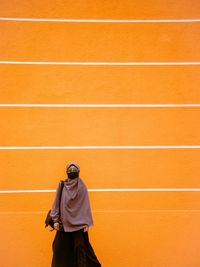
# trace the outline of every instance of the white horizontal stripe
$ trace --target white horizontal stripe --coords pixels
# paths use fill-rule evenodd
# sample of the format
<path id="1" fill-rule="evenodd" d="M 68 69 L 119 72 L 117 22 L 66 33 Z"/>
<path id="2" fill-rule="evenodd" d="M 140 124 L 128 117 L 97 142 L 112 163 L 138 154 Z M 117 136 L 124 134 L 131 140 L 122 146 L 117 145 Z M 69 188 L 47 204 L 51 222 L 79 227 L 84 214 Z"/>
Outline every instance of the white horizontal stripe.
<path id="1" fill-rule="evenodd" d="M 57 191 L 53 189 L 52 190 L 50 189 L 44 189 L 46 190 L 0 190 L 0 193 L 3 194 L 22 193 L 53 193 Z"/>
<path id="2" fill-rule="evenodd" d="M 116 66 L 133 66 L 138 65 L 142 66 L 149 65 L 200 65 L 200 63 L 199 61 L 195 62 L 60 62 L 42 61 L 0 61 L 0 64 L 9 64 L 28 65 L 91 65 Z"/>
<path id="3" fill-rule="evenodd" d="M 200 191 L 200 188 L 104 188 L 106 189 L 102 188 L 104 189 L 90 189 L 87 191 L 94 192 L 170 192 L 187 191 Z"/>
<path id="4" fill-rule="evenodd" d="M 200 188 L 99 188 L 97 189 L 88 189 L 89 192 L 200 192 Z M 57 191 L 53 189 L 45 189 L 43 190 L 0 190 L 1 195 L 2 194 L 25 193 L 54 193 Z"/>
<path id="5" fill-rule="evenodd" d="M 170 212 L 179 212 L 183 213 L 188 212 L 200 212 L 200 210 L 196 209 L 195 210 L 181 209 L 146 209 L 136 210 L 138 209 L 132 210 L 123 210 L 119 209 L 121 210 L 93 210 L 92 213 L 150 213 L 155 212 L 159 213 Z M 45 214 L 48 212 L 46 211 L 0 211 L 0 215 L 37 215 Z"/>
<path id="6" fill-rule="evenodd" d="M 168 210 L 162 209 L 164 210 L 159 209 L 155 210 L 157 209 L 150 209 L 148 210 L 107 210 L 97 211 L 93 211 L 93 213 L 156 213 L 154 212 L 158 213 L 171 212 L 175 213 L 179 212 L 183 213 L 188 212 L 200 212 L 200 210 L 188 210 L 188 209 L 186 210 L 182 209 L 184 210 L 178 209 L 180 210 L 175 209 L 177 210 L 170 209 L 172 210 L 166 209 Z"/>
<path id="7" fill-rule="evenodd" d="M 199 18 L 187 19 L 76 19 L 48 18 L 26 18 L 8 17 L 0 17 L 0 21 L 22 21 L 41 22 L 56 22 L 75 23 L 187 23 L 200 22 L 200 20 Z"/>
<path id="8" fill-rule="evenodd" d="M 163 146 L 0 146 L 0 150 L 49 150 L 57 150 L 62 149 L 60 150 L 82 149 L 200 149 L 200 145 L 175 145 L 173 146 L 167 145 Z"/>
<path id="9" fill-rule="evenodd" d="M 150 108 L 154 107 L 155 108 L 159 108 L 164 107 L 162 108 L 171 107 L 200 107 L 200 104 L 157 104 L 21 104 L 23 103 L 17 104 L 13 104 L 9 103 L 11 104 L 0 104 L 0 107 L 59 107 L 80 108 L 123 108 L 147 108 L 151 107 Z"/>
<path id="10" fill-rule="evenodd" d="M 0 215 L 31 215 L 35 214 L 33 215 L 45 214 L 48 212 L 44 211 L 0 211 Z"/>

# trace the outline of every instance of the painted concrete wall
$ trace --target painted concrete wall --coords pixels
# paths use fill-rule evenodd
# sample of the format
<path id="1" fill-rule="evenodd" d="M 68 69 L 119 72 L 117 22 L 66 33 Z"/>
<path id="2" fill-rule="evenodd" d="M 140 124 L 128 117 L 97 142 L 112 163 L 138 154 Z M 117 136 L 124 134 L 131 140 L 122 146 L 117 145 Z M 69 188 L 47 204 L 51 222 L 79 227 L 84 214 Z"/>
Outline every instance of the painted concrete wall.
<path id="1" fill-rule="evenodd" d="M 96 107 L 1 107 L 0 154 L 0 226 L 1 232 L 0 267 L 50 267 L 52 252 L 50 247 L 55 234 L 44 228 L 44 220 L 55 196 L 55 192 L 19 192 L 19 190 L 38 190 L 55 189 L 59 180 L 65 178 L 65 164 L 72 160 L 80 164 L 82 177 L 90 189 L 99 189 L 99 192 L 90 191 L 90 196 L 95 225 L 90 231 L 90 238 L 99 259 L 104 267 L 196 267 L 200 265 L 199 253 L 200 249 L 200 191 L 171 191 L 177 188 L 200 188 L 199 169 L 200 150 L 196 147 L 174 148 L 168 146 L 188 146 L 200 144 L 199 107 Z M 149 65 L 94 65 L 95 62 L 200 62 L 200 22 L 160 22 L 114 23 L 35 21 L 8 21 L 0 20 L 0 104 L 183 104 L 195 104 L 200 102 L 200 65 L 175 64 Z M 0 17 L 78 19 L 188 19 L 199 18 L 200 2 L 195 0 L 189 1 L 152 1 L 81 1 L 4 1 L 0 2 Z M 92 65 L 56 65 L 55 62 L 92 62 Z M 151 188 L 151 191 L 125 191 L 124 189 L 138 189 Z M 59 147 L 56 149 L 36 149 L 42 146 Z M 76 149 L 58 149 L 63 146 L 76 146 Z M 82 150 L 80 146 L 98 146 L 95 150 L 90 147 Z M 104 192 L 100 189 L 113 189 L 123 190 Z M 168 188 L 170 191 L 154 191 L 160 188 Z M 40 62 L 54 62 L 51 66 Z M 146 146 L 141 149 L 128 146 Z M 23 64 L 27 62 L 39 62 L 35 64 Z M 125 146 L 116 150 L 116 146 Z M 157 146 L 166 146 L 161 149 Z"/>

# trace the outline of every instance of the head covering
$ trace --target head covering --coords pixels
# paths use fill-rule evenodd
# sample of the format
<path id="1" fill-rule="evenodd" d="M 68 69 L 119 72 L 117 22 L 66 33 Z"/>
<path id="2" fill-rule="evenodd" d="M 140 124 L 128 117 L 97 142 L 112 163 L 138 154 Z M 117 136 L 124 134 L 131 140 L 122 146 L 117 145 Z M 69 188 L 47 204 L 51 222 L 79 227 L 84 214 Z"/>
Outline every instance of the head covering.
<path id="1" fill-rule="evenodd" d="M 93 226 L 93 221 L 90 204 L 87 187 L 84 183 L 81 178 L 77 178 L 72 180 L 64 180 L 64 186 L 62 192 L 62 197 L 60 205 L 60 209 L 61 213 L 60 220 L 62 221 L 65 232 L 71 232 L 76 231 L 82 229 L 86 226 Z M 54 221 L 58 220 L 59 216 L 58 212 L 59 208 L 59 198 L 61 190 L 61 183 L 60 181 L 57 191 L 56 197 L 53 205 L 51 210 L 51 214 L 50 214 Z"/>
<path id="2" fill-rule="evenodd" d="M 71 166 L 75 166 L 78 170 L 79 173 L 80 171 L 80 166 L 75 162 L 69 162 L 71 163 L 67 164 L 66 169 L 67 172 L 68 170 Z"/>
<path id="3" fill-rule="evenodd" d="M 77 178 L 73 180 L 70 180 L 72 181 L 66 180 L 64 183 L 64 190 L 63 201 L 61 205 L 63 212 L 61 212 L 61 217 L 64 227 L 67 231 L 79 230 L 85 226 L 92 226 L 93 222 L 89 199 L 88 192 L 86 185 L 84 183 L 81 178 Z"/>

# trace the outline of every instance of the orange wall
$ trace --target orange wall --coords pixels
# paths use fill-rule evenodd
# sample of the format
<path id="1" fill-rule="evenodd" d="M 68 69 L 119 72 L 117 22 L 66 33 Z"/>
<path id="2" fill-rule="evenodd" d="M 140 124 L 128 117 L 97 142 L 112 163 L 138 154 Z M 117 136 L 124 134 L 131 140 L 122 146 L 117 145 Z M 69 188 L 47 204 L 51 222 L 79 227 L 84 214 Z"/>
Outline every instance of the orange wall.
<path id="1" fill-rule="evenodd" d="M 102 265 L 106 267 L 195 267 L 200 266 L 199 252 L 200 248 L 200 192 L 155 192 L 90 192 L 90 196 L 95 225 L 90 231 L 91 242 Z M 73 61 L 94 62 L 103 61 L 114 62 L 199 61 L 200 33 L 199 23 L 73 23 L 0 21 L 0 60 L 15 61 Z M 200 132 L 199 121 L 200 111 L 198 107 L 150 108 L 74 108 L 0 107 L 1 128 L 0 135 L 0 146 L 68 146 L 193 145 L 200 145 Z M 0 103 L 78 103 L 83 104 L 130 103 L 143 104 L 147 103 L 160 104 L 173 103 L 180 104 L 200 102 L 200 65 L 166 66 L 94 66 L 34 65 L 8 65 L 0 64 Z M 99 188 L 200 188 L 199 172 L 200 149 L 133 149 L 17 150 L 0 150 L 0 190 L 56 189 L 58 180 L 64 178 L 66 163 L 73 160 L 80 164 L 82 177 L 90 189 Z M 54 234 L 43 228 L 46 213 L 52 204 L 55 193 L 0 193 L 0 227 L 1 231 L 0 260 L 0 267 L 50 267 L 52 253 L 51 246 Z M 151 0 L 145 1 L 133 0 L 113 1 L 32 1 L 2 0 L 0 4 L 0 17 L 65 18 L 98 19 L 176 19 L 199 18 L 200 1 L 160 1 Z"/>

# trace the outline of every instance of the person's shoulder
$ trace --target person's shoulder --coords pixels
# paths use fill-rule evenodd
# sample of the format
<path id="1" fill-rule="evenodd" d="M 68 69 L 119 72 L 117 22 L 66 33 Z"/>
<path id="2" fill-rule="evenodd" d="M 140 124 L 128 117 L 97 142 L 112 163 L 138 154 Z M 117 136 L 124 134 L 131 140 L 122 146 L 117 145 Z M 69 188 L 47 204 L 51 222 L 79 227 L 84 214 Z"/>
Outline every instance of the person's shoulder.
<path id="1" fill-rule="evenodd" d="M 83 188 L 87 190 L 87 186 L 83 180 L 79 177 L 78 180 L 79 178 L 79 183 L 82 187 Z"/>
<path id="2" fill-rule="evenodd" d="M 57 185 L 58 189 L 59 188 L 64 185 L 64 180 L 59 180 L 58 184 Z"/>

